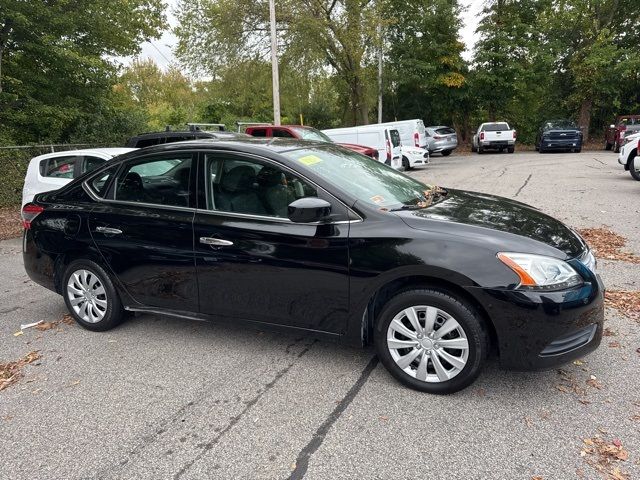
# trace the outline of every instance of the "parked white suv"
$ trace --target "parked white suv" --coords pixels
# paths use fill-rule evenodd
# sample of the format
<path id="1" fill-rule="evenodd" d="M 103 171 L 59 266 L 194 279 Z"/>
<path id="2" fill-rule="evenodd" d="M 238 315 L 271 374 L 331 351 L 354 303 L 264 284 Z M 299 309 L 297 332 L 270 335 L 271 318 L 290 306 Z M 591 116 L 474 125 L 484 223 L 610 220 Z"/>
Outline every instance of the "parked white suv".
<path id="1" fill-rule="evenodd" d="M 629 171 L 634 179 L 640 181 L 640 159 L 637 154 L 640 149 L 640 132 L 624 138 L 624 144 L 620 149 L 618 159 L 619 163 L 624 166 L 625 170 L 629 170 Z"/>
<path id="2" fill-rule="evenodd" d="M 473 137 L 472 146 L 472 151 L 476 151 L 481 154 L 490 148 L 501 152 L 506 149 L 509 153 L 513 153 L 515 149 L 516 135 L 516 131 L 510 128 L 507 122 L 488 122 L 480 125 L 476 133 Z"/>
<path id="3" fill-rule="evenodd" d="M 97 148 L 93 149 L 76 150 L 50 153 L 32 158 L 29 164 L 24 183 L 22 198 L 22 205 L 32 201 L 36 194 L 60 188 L 86 172 L 95 169 L 109 159 L 136 149 L 132 148 Z"/>

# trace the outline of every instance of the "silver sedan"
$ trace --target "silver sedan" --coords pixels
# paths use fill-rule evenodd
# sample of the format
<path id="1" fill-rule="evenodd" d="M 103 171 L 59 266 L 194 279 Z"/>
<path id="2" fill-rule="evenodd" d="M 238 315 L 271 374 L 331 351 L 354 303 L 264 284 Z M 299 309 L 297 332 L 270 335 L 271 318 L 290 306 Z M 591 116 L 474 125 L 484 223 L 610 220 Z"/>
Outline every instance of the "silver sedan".
<path id="1" fill-rule="evenodd" d="M 427 148 L 430 154 L 436 153 L 440 153 L 444 156 L 448 156 L 458 145 L 457 134 L 453 128 L 445 126 L 431 126 L 426 128 L 427 144 Z"/>

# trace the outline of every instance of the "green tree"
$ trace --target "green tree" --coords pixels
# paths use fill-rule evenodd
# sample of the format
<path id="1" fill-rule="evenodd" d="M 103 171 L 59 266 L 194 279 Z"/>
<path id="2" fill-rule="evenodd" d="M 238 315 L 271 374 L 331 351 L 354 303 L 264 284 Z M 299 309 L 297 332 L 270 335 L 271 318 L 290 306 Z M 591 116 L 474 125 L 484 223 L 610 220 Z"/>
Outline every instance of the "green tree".
<path id="1" fill-rule="evenodd" d="M 460 130 L 465 122 L 465 107 L 467 92 L 467 66 L 462 56 L 465 46 L 459 39 L 458 34 L 461 24 L 461 6 L 457 0 L 387 0 L 385 11 L 392 23 L 388 28 L 386 37 L 389 45 L 386 62 L 390 69 L 388 81 L 392 87 L 387 89 L 385 118 L 389 120 L 421 117 L 429 124 L 453 124 Z"/>
<path id="2" fill-rule="evenodd" d="M 322 77 L 325 67 L 329 66 L 340 82 L 339 89 L 349 109 L 346 121 L 353 124 L 368 123 L 372 94 L 367 66 L 371 63 L 377 42 L 376 28 L 379 22 L 379 11 L 376 3 L 371 0 L 285 0 L 277 2 L 277 15 L 280 44 L 280 56 L 284 64 L 290 63 L 304 66 L 304 72 Z M 178 9 L 179 25 L 176 30 L 179 41 L 177 52 L 180 59 L 195 73 L 217 77 L 220 69 L 236 66 L 251 61 L 267 60 L 269 52 L 269 24 L 268 5 L 266 1 L 244 0 L 182 0 Z M 281 73 L 283 84 L 287 82 L 286 74 L 294 71 L 286 68 Z"/>
<path id="3" fill-rule="evenodd" d="M 141 41 L 158 36 L 165 24 L 162 0 L 92 0 L 44 2 L 16 0 L 3 0 L 0 5 L 0 124 L 15 142 L 44 141 L 64 141 L 74 136 L 73 129 L 83 115 L 99 113 L 105 104 L 105 97 L 111 96 L 116 70 L 109 57 L 128 55 L 138 52 Z"/>

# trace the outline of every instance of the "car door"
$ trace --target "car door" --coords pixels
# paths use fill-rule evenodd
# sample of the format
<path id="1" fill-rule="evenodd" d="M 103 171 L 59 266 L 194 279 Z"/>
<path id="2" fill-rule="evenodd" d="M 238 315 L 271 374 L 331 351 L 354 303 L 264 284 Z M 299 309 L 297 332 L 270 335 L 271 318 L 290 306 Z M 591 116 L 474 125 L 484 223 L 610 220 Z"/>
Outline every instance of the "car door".
<path id="1" fill-rule="evenodd" d="M 344 332 L 348 308 L 348 237 L 349 225 L 346 207 L 321 189 L 279 164 L 267 159 L 234 153 L 207 151 L 200 154 L 199 165 L 201 173 L 199 178 L 198 205 L 194 222 L 195 249 L 201 313 L 297 327 L 335 333 Z M 331 202 L 333 222 L 329 224 L 307 224 L 293 223 L 286 217 L 288 203 L 305 196 L 318 196 Z"/>
<path id="2" fill-rule="evenodd" d="M 196 312 L 198 308 L 197 284 L 193 254 L 193 222 L 195 197 L 192 193 L 195 171 L 192 167 L 194 155 L 190 152 L 174 152 L 147 155 L 124 162 L 113 174 L 113 180 L 100 175 L 92 189 L 94 194 L 99 200 L 89 216 L 89 227 L 95 244 L 107 265 L 133 299 L 141 305 L 183 311 Z"/>

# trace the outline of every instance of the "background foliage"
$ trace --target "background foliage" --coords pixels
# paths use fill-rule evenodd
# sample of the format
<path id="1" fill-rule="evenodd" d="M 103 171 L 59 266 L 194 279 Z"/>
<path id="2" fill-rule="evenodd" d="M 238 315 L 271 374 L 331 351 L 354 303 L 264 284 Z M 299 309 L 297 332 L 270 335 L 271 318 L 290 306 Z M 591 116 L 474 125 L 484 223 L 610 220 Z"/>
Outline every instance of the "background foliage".
<path id="1" fill-rule="evenodd" d="M 542 120 L 561 117 L 575 118 L 596 140 L 616 114 L 640 112 L 640 31 L 637 27 L 640 7 L 638 0 L 486 0 L 478 29 L 479 39 L 468 61 L 463 55 L 465 46 L 458 37 L 464 11 L 457 0 L 277 0 L 282 113 L 284 123 L 303 123 L 323 128 L 374 122 L 377 116 L 377 50 L 384 47 L 383 119 L 422 118 L 426 124 L 454 125 L 464 141 L 482 120 L 507 120 L 516 127 L 522 142 L 531 143 Z M 0 3 L 0 145 L 72 142 L 121 143 L 130 135 L 171 125 L 178 127 L 188 121 L 223 122 L 233 129 L 235 121 L 272 121 L 267 0 L 181 0 L 176 7 L 179 64 L 163 70 L 149 60 L 135 61 L 125 68 L 117 67 L 115 56 L 136 55 L 142 41 L 158 37 L 166 27 L 163 0 L 67 0 L 32 2 L 4 0 Z"/>

